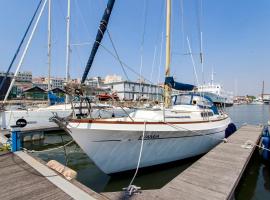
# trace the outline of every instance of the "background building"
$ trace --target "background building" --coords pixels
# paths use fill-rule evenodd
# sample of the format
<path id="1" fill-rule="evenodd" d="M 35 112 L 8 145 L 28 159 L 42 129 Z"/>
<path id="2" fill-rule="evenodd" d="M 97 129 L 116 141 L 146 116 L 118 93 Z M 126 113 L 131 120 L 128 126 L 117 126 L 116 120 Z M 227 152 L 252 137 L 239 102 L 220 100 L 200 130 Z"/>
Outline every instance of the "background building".
<path id="1" fill-rule="evenodd" d="M 103 86 L 104 82 L 101 78 L 102 77 L 92 77 L 94 78 L 89 78 L 85 80 L 85 85 L 90 86 L 88 87 L 99 88 L 102 86 Z"/>
<path id="2" fill-rule="evenodd" d="M 136 100 L 143 99 L 156 100 L 161 101 L 162 99 L 163 91 L 162 87 L 153 84 L 141 83 L 129 81 L 121 81 L 119 82 L 115 82 L 104 84 L 105 89 L 106 88 L 110 88 L 112 92 L 117 92 L 117 94 L 120 100 Z"/>
<path id="3" fill-rule="evenodd" d="M 104 84 L 112 83 L 115 82 L 119 82 L 123 81 L 122 77 L 115 74 L 113 75 L 107 75 L 104 80 Z"/>
<path id="4" fill-rule="evenodd" d="M 16 79 L 17 82 L 32 82 L 32 72 L 26 71 L 24 72 L 18 72 Z M 11 71 L 8 75 L 8 77 L 14 78 L 12 77 L 14 77 L 14 73 L 12 72 Z M 1 71 L 0 74 L 0 76 L 5 76 L 6 72 Z"/>

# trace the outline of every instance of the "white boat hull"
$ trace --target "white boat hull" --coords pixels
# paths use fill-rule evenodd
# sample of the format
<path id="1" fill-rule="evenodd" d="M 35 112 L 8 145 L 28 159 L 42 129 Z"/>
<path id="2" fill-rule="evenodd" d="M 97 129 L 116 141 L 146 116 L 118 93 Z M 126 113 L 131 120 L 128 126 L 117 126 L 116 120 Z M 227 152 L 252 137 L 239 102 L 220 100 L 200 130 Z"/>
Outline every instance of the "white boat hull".
<path id="1" fill-rule="evenodd" d="M 172 126 L 167 124 L 146 124 L 146 128 L 140 167 L 144 167 L 151 166 L 183 159 L 199 155 L 207 152 L 216 145 L 221 142 L 225 135 L 225 130 L 230 122 L 229 118 L 215 122 L 188 124 L 176 124 Z M 84 151 L 102 171 L 108 174 L 135 169 L 137 165 L 142 140 L 141 139 L 144 128 L 144 124 L 139 124 L 135 125 L 129 124 L 90 124 L 70 123 L 68 127 L 71 131 L 71 135 L 74 139 Z M 192 132 L 186 130 L 192 130 Z"/>
<path id="2" fill-rule="evenodd" d="M 0 116 L 0 127 L 3 128 L 10 129 L 10 127 L 16 125 L 16 121 L 21 118 L 24 118 L 27 122 L 27 127 L 31 129 L 32 128 L 48 127 L 48 128 L 57 126 L 54 122 L 49 119 L 55 115 L 52 113 L 58 113 L 56 114 L 60 117 L 65 117 L 69 116 L 72 112 L 72 110 L 70 106 L 65 109 L 65 105 L 56 105 L 59 107 L 53 106 L 49 106 L 51 107 L 44 108 L 25 110 L 9 110 L 4 112 L 4 116 L 3 115 Z M 126 113 L 130 113 L 133 109 L 126 109 L 124 112 L 121 108 L 117 108 L 115 109 L 94 109 L 91 114 L 92 117 L 97 118 L 111 118 L 113 114 L 117 117 L 126 116 Z M 4 125 L 2 121 L 5 116 L 4 122 L 5 121 Z"/>

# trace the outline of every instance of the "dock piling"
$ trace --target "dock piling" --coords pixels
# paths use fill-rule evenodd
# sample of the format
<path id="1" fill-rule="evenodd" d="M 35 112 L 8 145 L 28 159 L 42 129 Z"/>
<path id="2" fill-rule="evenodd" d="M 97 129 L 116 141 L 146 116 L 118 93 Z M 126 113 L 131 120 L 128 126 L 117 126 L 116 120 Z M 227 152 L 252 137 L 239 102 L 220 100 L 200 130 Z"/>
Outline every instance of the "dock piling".
<path id="1" fill-rule="evenodd" d="M 12 147 L 11 148 L 12 152 L 20 151 L 22 146 L 21 139 L 21 133 L 19 128 L 17 127 L 12 127 L 11 134 Z"/>

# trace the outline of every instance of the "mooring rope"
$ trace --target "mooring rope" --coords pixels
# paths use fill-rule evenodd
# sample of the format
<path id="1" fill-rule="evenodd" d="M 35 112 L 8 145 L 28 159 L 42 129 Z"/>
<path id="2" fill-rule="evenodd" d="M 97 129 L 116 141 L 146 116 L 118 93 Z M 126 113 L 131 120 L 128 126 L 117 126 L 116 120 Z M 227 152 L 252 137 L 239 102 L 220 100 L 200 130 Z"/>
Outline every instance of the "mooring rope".
<path id="1" fill-rule="evenodd" d="M 249 149 L 253 148 L 255 146 L 259 148 L 260 149 L 262 149 L 270 152 L 270 149 L 265 148 L 263 145 L 259 145 L 250 140 L 248 140 L 242 145 L 241 146 L 242 148 Z"/>
<path id="2" fill-rule="evenodd" d="M 130 182 L 128 187 L 127 188 L 123 188 L 123 190 L 124 190 L 129 194 L 127 195 L 131 196 L 139 190 L 142 188 L 140 187 L 135 186 L 137 185 L 132 185 L 138 172 L 139 167 L 140 165 L 142 153 L 143 150 L 144 138 L 146 130 L 146 120 L 144 123 L 144 129 L 142 135 L 141 144 L 140 149 L 139 156 L 137 164 L 136 170 L 132 179 Z"/>
<path id="3" fill-rule="evenodd" d="M 42 150 L 30 150 L 22 147 L 21 149 L 24 151 L 31 153 L 36 153 L 47 152 L 63 148 L 69 145 L 75 141 L 73 140 L 72 140 L 67 143 L 61 146 L 53 148 Z"/>

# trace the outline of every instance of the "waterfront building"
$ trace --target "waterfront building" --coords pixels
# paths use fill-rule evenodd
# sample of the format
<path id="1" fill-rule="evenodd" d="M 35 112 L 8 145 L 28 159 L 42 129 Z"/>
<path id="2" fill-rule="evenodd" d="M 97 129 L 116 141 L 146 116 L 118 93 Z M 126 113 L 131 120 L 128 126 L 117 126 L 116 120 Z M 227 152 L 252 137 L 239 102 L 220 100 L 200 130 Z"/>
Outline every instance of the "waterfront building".
<path id="1" fill-rule="evenodd" d="M 123 81 L 122 77 L 115 74 L 113 75 L 107 75 L 104 80 L 104 84 L 114 83 L 115 82 L 119 82 Z"/>
<path id="2" fill-rule="evenodd" d="M 161 87 L 157 85 L 145 83 L 141 83 L 129 81 L 120 81 L 118 82 L 104 83 L 104 88 L 110 88 L 112 92 L 116 92 L 120 100 L 137 100 L 144 99 L 162 101 L 162 97 L 163 91 L 162 87 Z"/>
<path id="3" fill-rule="evenodd" d="M 16 81 L 19 82 L 32 82 L 32 72 L 28 71 L 23 71 L 25 72 L 18 72 L 18 74 L 16 78 Z M 8 77 L 14 78 L 12 77 L 14 77 L 14 73 L 12 72 L 11 71 L 8 75 Z M 6 74 L 6 72 L 0 71 L 0 76 L 5 76 Z"/>
<path id="4" fill-rule="evenodd" d="M 50 79 L 51 88 L 53 89 L 56 88 L 64 89 L 65 78 L 64 80 L 64 78 L 52 77 Z M 48 78 L 45 78 L 45 83 L 48 83 Z"/>
<path id="5" fill-rule="evenodd" d="M 47 92 L 44 90 L 36 86 L 33 87 L 24 91 L 23 94 L 25 99 L 32 100 L 46 100 L 47 98 Z"/>
<path id="6" fill-rule="evenodd" d="M 101 77 L 94 77 L 86 79 L 84 83 L 86 84 L 84 85 L 86 85 L 93 88 L 100 88 L 103 84 L 104 82 Z"/>

